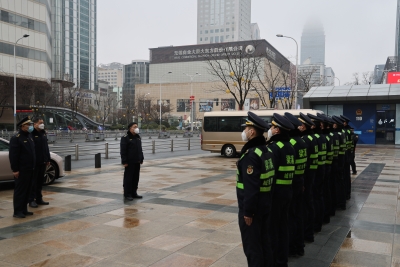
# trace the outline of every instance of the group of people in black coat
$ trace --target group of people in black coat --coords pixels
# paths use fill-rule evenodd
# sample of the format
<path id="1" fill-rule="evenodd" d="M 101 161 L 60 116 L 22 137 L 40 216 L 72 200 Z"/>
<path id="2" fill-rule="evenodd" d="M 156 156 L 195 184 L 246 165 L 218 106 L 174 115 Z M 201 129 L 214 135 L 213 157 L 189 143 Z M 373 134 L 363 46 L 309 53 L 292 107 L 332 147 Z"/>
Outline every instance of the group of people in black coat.
<path id="1" fill-rule="evenodd" d="M 248 112 L 248 117 L 241 134 L 242 140 L 247 142 L 241 151 L 240 158 L 237 162 L 237 196 L 239 208 L 238 220 L 240 229 L 244 252 L 247 258 L 248 266 L 288 266 L 288 256 L 303 256 L 305 243 L 314 241 L 314 234 L 320 232 L 323 224 L 330 222 L 330 217 L 335 215 L 337 209 L 346 209 L 346 202 L 350 197 L 351 188 L 350 171 L 350 164 L 354 157 L 354 136 L 348 124 L 350 120 L 343 115 L 329 117 L 322 114 L 315 115 L 302 113 L 297 117 L 288 112 L 283 115 L 274 113 L 270 126 L 253 112 Z M 267 141 L 263 134 L 268 130 Z"/>
<path id="2" fill-rule="evenodd" d="M 27 116 L 16 125 L 19 127 L 19 132 L 10 139 L 9 154 L 9 159 L 14 178 L 15 184 L 13 199 L 14 212 L 12 217 L 19 218 L 24 218 L 29 215 L 33 215 L 33 212 L 28 211 L 27 207 L 28 205 L 32 208 L 36 208 L 40 205 L 49 205 L 49 202 L 43 201 L 42 188 L 46 168 L 50 163 L 50 154 L 46 134 L 44 127 L 43 119 L 37 117 L 31 120 Z"/>

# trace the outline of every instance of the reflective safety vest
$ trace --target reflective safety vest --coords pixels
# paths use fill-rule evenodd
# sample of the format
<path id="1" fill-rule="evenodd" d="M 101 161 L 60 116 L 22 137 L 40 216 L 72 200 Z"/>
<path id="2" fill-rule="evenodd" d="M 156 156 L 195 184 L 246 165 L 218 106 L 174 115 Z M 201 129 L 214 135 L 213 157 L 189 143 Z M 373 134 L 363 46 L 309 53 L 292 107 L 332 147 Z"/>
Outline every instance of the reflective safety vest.
<path id="1" fill-rule="evenodd" d="M 247 152 L 243 154 L 239 160 L 240 161 L 241 160 L 247 155 L 254 152 L 260 159 L 264 164 L 262 166 L 262 170 L 259 178 L 262 182 L 260 188 L 260 192 L 270 192 L 272 187 L 273 179 L 275 174 L 275 170 L 273 165 L 272 156 L 268 156 L 267 153 L 263 153 L 262 149 L 256 148 L 250 148 Z M 236 176 L 237 180 L 236 187 L 243 190 L 244 186 L 243 181 L 238 168 L 237 169 L 237 174 Z M 269 148 L 267 148 L 269 152 L 273 153 L 272 152 Z"/>
<path id="2" fill-rule="evenodd" d="M 285 162 L 280 162 L 279 166 L 277 169 L 275 184 L 280 185 L 292 185 L 292 181 L 294 177 L 295 169 L 295 155 L 293 154 L 285 154 Z M 279 148 L 279 149 L 284 150 L 285 144 L 280 141 L 276 142 L 276 144 Z M 293 147 L 289 148 L 293 151 Z"/>
<path id="3" fill-rule="evenodd" d="M 320 135 L 316 133 L 315 136 L 316 137 L 317 137 L 319 145 L 318 156 L 318 165 L 325 165 L 326 157 L 326 152 L 327 154 L 326 147 L 326 141 L 322 139 Z M 320 147 L 320 142 L 322 142 L 321 145 Z"/>
<path id="4" fill-rule="evenodd" d="M 309 169 L 312 170 L 317 170 L 318 168 L 318 145 L 315 141 L 315 140 L 311 135 L 307 135 L 306 138 L 310 141 L 305 140 L 309 147 L 308 151 L 309 151 L 308 156 L 310 160 L 309 161 Z M 304 141 L 304 137 L 303 135 L 303 139 Z"/>
<path id="5" fill-rule="evenodd" d="M 326 157 L 325 164 L 331 165 L 333 160 L 333 142 L 332 144 L 333 139 L 332 139 L 327 135 L 325 135 L 327 141 L 326 152 Z"/>
<path id="6" fill-rule="evenodd" d="M 339 138 L 339 145 L 340 143 L 339 153 L 337 154 L 342 155 L 344 156 L 347 149 L 347 143 L 346 145 L 345 135 L 343 131 L 343 130 L 338 132 Z"/>
<path id="7" fill-rule="evenodd" d="M 303 140 L 299 137 L 298 136 L 299 142 L 297 141 L 293 138 L 290 139 L 290 142 L 295 150 L 296 154 L 295 161 L 295 175 L 303 175 L 305 171 L 307 160 L 307 146 Z"/>
<path id="8" fill-rule="evenodd" d="M 330 135 L 331 139 L 333 142 L 333 156 L 334 160 L 337 159 L 339 152 L 340 147 L 339 136 L 334 133 L 331 132 Z"/>

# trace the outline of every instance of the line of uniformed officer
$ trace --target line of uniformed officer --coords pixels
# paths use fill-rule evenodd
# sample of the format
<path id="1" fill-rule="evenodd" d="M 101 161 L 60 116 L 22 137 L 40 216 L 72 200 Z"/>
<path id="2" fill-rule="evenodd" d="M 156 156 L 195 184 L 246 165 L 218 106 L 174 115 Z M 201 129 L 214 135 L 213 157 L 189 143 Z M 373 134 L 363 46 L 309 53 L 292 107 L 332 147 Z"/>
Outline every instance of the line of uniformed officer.
<path id="1" fill-rule="evenodd" d="M 250 266 L 288 266 L 288 256 L 303 256 L 305 242 L 314 242 L 314 233 L 321 231 L 323 222 L 329 223 L 330 217 L 335 215 L 336 208 L 345 209 L 350 190 L 345 180 L 346 171 L 350 175 L 350 168 L 345 167 L 347 149 L 352 147 L 348 140 L 352 140 L 351 136 L 347 137 L 348 132 L 343 128 L 349 120 L 344 117 L 307 114 L 300 113 L 298 118 L 287 112 L 284 117 L 275 113 L 268 133 L 267 150 L 265 148 L 258 132 L 256 140 L 260 140 L 256 149 L 250 150 L 251 145 L 246 144 L 242 151 L 242 156 L 238 163 L 238 172 L 237 193 L 239 205 L 239 225 L 241 230 L 243 245 Z M 258 181 L 258 186 L 253 184 L 253 196 L 260 194 L 262 186 L 261 180 L 262 174 L 269 173 L 260 162 L 261 158 L 256 156 L 255 150 L 263 151 L 262 155 L 268 156 L 268 162 L 272 158 L 273 167 L 272 188 L 268 189 L 270 193 L 265 199 L 269 200 L 267 207 L 269 220 L 267 224 L 270 234 L 264 238 L 272 243 L 266 242 L 267 248 L 271 244 L 272 256 L 272 262 L 263 257 L 265 265 L 253 264 L 249 257 L 258 251 L 251 246 L 261 235 L 250 237 L 245 228 L 248 219 L 244 213 L 244 207 L 249 208 L 246 204 L 246 180 Z M 248 122 L 256 124 L 267 129 L 268 125 L 263 124 L 255 114 L 249 112 Z M 246 129 L 242 132 L 242 137 L 253 136 L 251 128 L 246 122 Z M 257 164 L 249 164 L 251 158 L 259 160 Z M 254 177 L 255 169 L 258 165 L 258 174 Z M 258 216 L 254 211 L 252 220 Z M 258 202 L 255 207 L 259 207 L 263 204 Z M 263 255 L 270 255 L 269 251 Z"/>

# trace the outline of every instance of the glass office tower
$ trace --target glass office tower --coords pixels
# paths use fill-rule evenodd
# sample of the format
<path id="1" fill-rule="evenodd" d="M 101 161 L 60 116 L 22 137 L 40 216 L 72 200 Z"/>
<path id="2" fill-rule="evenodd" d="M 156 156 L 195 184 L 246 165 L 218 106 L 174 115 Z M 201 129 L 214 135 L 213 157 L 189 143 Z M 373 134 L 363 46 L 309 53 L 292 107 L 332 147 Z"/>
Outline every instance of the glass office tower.
<path id="1" fill-rule="evenodd" d="M 325 37 L 323 25 L 320 21 L 316 19 L 312 19 L 307 22 L 304 27 L 301 39 L 301 46 L 300 65 L 304 63 L 309 58 L 309 64 L 320 64 L 325 65 Z"/>

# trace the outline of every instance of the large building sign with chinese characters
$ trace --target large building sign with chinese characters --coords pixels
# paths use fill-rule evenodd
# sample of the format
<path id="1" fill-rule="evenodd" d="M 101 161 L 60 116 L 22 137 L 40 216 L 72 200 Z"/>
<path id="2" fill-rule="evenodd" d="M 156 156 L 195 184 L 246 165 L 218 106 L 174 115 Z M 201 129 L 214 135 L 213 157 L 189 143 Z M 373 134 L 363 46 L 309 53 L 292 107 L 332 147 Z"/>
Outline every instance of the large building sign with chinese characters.
<path id="1" fill-rule="evenodd" d="M 237 57 L 244 53 L 253 57 L 266 57 L 279 66 L 286 65 L 289 67 L 289 61 L 284 56 L 265 40 L 251 40 L 249 41 L 221 43 L 216 43 L 196 45 L 186 46 L 151 48 L 150 51 L 150 64 L 183 62 L 196 61 L 203 61 L 211 59 L 219 60 L 228 57 L 226 56 Z"/>

